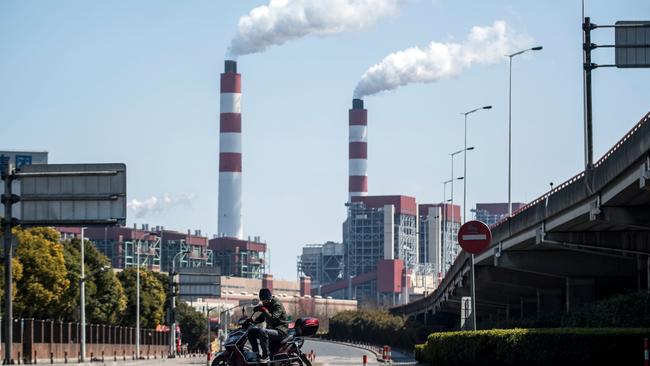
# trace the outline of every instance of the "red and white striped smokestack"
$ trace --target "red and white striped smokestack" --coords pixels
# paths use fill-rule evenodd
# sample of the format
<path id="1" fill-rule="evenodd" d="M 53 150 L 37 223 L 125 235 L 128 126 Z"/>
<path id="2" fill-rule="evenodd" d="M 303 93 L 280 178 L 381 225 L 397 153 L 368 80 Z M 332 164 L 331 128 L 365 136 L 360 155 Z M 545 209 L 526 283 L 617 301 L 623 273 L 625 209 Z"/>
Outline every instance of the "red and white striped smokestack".
<path id="1" fill-rule="evenodd" d="M 218 235 L 228 237 L 243 239 L 242 210 L 242 160 L 241 127 L 241 75 L 237 73 L 237 62 L 232 60 L 225 60 L 225 72 L 221 74 L 220 87 L 220 134 L 218 216 Z"/>
<path id="2" fill-rule="evenodd" d="M 348 201 L 350 202 L 352 197 L 357 196 L 367 196 L 368 192 L 367 159 L 367 111 L 364 107 L 364 103 L 362 99 L 353 99 L 352 104 L 352 109 L 349 110 L 349 194 Z"/>

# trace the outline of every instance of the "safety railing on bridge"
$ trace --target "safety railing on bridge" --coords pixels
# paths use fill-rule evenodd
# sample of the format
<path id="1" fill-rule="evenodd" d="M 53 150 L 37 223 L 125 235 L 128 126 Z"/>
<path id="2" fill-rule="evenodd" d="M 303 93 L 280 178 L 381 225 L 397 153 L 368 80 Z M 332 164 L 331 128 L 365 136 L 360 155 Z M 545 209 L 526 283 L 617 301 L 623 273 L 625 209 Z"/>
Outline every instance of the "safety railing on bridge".
<path id="1" fill-rule="evenodd" d="M 513 217 L 520 213 L 537 204 L 546 200 L 550 196 L 562 190 L 581 179 L 585 177 L 585 172 L 583 171 L 574 176 L 533 200 L 514 211 L 512 215 Z M 595 169 L 600 166 L 616 152 L 627 141 L 645 124 L 650 120 L 650 111 L 636 124 L 611 148 L 597 161 L 593 165 Z M 508 221 L 508 217 L 505 217 L 490 226 L 494 228 Z"/>

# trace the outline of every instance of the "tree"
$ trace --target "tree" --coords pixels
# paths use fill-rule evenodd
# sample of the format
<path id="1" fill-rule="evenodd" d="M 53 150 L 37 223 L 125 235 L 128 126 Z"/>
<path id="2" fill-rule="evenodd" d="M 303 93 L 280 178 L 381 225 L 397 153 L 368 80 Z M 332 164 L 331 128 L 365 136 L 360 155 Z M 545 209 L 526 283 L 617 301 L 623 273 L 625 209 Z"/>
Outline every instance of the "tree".
<path id="1" fill-rule="evenodd" d="M 16 282 L 22 278 L 22 265 L 17 258 L 13 258 L 12 261 L 12 299 L 15 299 L 17 294 L 17 289 Z M 0 261 L 0 289 L 5 289 L 4 288 L 4 261 Z M 0 304 L 4 304 L 4 291 L 2 290 L 0 292 Z M 18 229 L 14 228 L 13 230 L 14 236 Z M 2 305 L 2 314 L 4 311 L 4 305 Z M 0 232 L 0 238 L 2 238 L 2 232 Z"/>
<path id="2" fill-rule="evenodd" d="M 22 267 L 22 276 L 16 282 L 17 291 L 15 301 L 16 315 L 20 317 L 35 318 L 49 318 L 56 314 L 53 310 L 61 308 L 61 302 L 70 285 L 63 252 L 63 247 L 59 241 L 59 233 L 52 228 L 42 228 L 18 229 L 15 233 L 18 240 L 16 256 Z"/>
<path id="3" fill-rule="evenodd" d="M 176 309 L 177 321 L 181 331 L 181 340 L 183 343 L 187 343 L 190 349 L 198 349 L 202 350 L 207 348 L 207 338 L 206 317 L 195 309 L 183 302 L 178 302 Z"/>
<path id="4" fill-rule="evenodd" d="M 154 328 L 163 322 L 165 311 L 164 305 L 166 300 L 166 295 L 163 286 L 155 275 L 151 271 L 140 268 L 140 326 L 144 328 Z M 118 274 L 118 278 L 122 284 L 128 300 L 125 314 L 122 320 L 122 324 L 128 326 L 135 326 L 136 322 L 136 272 L 137 268 L 132 267 L 126 269 Z"/>
<path id="5" fill-rule="evenodd" d="M 86 308 L 87 322 L 101 324 L 118 324 L 127 305 L 127 298 L 121 283 L 111 269 L 102 271 L 103 267 L 110 267 L 110 260 L 103 254 L 89 241 L 85 241 L 84 256 L 86 283 L 85 287 L 86 297 Z M 65 315 L 65 319 L 79 321 L 79 315 L 78 311 L 80 290 L 80 243 L 78 239 L 63 242 L 65 260 L 71 285 L 65 296 L 67 300 L 61 303 L 61 313 Z"/>

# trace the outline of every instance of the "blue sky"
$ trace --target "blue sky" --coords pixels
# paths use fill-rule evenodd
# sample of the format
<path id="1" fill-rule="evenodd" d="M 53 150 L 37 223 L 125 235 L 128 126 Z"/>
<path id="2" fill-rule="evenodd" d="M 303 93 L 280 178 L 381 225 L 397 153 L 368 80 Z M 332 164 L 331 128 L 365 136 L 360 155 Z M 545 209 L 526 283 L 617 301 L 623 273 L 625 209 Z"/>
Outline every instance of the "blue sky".
<path id="1" fill-rule="evenodd" d="M 156 224 L 183 231 L 189 228 L 215 233 L 217 212 L 219 79 L 226 50 L 240 17 L 265 1 L 158 1 L 116 2 L 4 0 L 0 4 L 0 116 L 2 131 L 0 149 L 32 149 L 49 151 L 52 163 L 91 162 L 125 162 L 128 167 L 128 199 L 145 199 L 151 196 L 192 197 L 189 201 L 141 218 L 129 217 L 129 222 Z M 239 59 L 243 82 L 244 210 L 244 234 L 261 236 L 272 246 L 272 271 L 280 278 L 295 278 L 295 260 L 303 244 L 340 239 L 347 192 L 347 115 L 353 89 L 364 72 L 391 52 L 435 41 L 461 41 L 473 25 L 486 26 L 499 19 L 544 47 L 543 51 L 516 58 L 513 70 L 513 201 L 531 201 L 549 188 L 548 182 L 560 183 L 580 171 L 583 166 L 580 2 L 573 0 L 530 1 L 500 0 L 488 1 L 415 0 L 407 2 L 397 15 L 382 20 L 365 31 L 302 39 Z M 458 77 L 430 84 L 412 85 L 365 99 L 369 114 L 369 194 L 403 194 L 415 196 L 420 203 L 442 201 L 442 181 L 448 179 L 450 164 L 447 154 L 462 147 L 462 111 L 490 103 L 495 108 L 470 116 L 468 142 L 477 148 L 468 157 L 468 203 L 507 201 L 507 61 L 497 65 L 476 65 Z M 593 75 L 595 157 L 599 157 L 650 109 L 650 70 L 598 69 Z M 611 24 L 618 20 L 650 20 L 650 2 L 643 0 L 602 1 L 587 1 L 587 13 L 595 23 Z M 613 43 L 613 30 L 596 30 L 593 35 L 595 43 Z M 594 51 L 595 63 L 613 63 L 613 51 L 608 49 Z M 455 160 L 460 172 L 462 159 Z"/>

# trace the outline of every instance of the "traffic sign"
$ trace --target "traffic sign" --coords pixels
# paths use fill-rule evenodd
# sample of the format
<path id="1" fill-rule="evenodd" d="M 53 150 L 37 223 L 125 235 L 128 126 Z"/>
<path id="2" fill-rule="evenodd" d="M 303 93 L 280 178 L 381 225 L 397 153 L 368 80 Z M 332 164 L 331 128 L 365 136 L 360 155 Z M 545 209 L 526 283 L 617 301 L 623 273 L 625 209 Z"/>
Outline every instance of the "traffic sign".
<path id="1" fill-rule="evenodd" d="M 458 241 L 461 247 L 466 251 L 472 254 L 479 254 L 489 247 L 492 238 L 490 229 L 484 222 L 474 220 L 473 221 L 469 221 L 462 225 L 458 232 Z"/>

